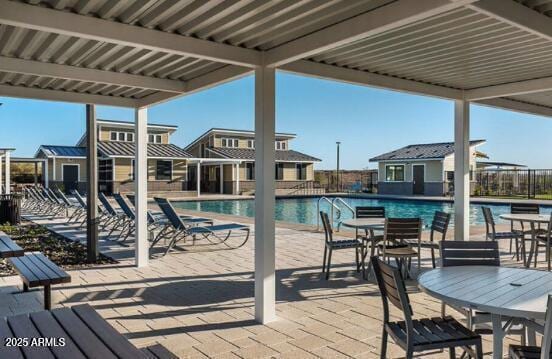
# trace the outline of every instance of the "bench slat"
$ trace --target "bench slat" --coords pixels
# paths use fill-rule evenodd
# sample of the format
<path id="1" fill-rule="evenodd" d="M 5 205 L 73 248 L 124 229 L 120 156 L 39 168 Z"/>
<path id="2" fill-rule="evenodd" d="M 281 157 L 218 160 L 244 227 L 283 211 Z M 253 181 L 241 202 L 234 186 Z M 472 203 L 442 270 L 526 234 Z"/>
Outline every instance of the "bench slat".
<path id="1" fill-rule="evenodd" d="M 11 359 L 24 359 L 23 355 L 18 347 L 11 346 L 9 347 L 5 346 L 6 342 L 5 341 L 6 338 L 11 338 L 15 337 L 8 324 L 5 318 L 1 318 L 0 321 L 0 341 L 1 339 L 0 348 L 0 358 Z"/>
<path id="2" fill-rule="evenodd" d="M 24 250 L 18 245 L 8 236 L 4 232 L 0 232 L 0 258 L 16 257 L 24 255 Z"/>
<path id="3" fill-rule="evenodd" d="M 80 359 L 87 359 L 78 348 L 76 344 L 53 317 L 49 311 L 43 311 L 30 314 L 31 319 L 36 327 L 43 337 L 54 338 L 65 338 L 65 346 L 52 346 L 51 349 L 56 357 Z"/>
<path id="4" fill-rule="evenodd" d="M 104 359 L 117 358 L 88 327 L 86 324 L 84 324 L 70 308 L 62 308 L 51 311 L 52 314 L 58 322 L 77 344 L 86 357 L 92 359 Z"/>
<path id="5" fill-rule="evenodd" d="M 142 349 L 143 352 L 147 355 L 148 359 L 178 359 L 178 357 L 163 346 L 160 344 L 155 344 Z"/>
<path id="6" fill-rule="evenodd" d="M 8 323 L 12 330 L 14 335 L 19 338 L 40 338 L 41 335 L 26 314 L 25 314 L 8 317 Z M 46 359 L 55 358 L 48 347 L 40 346 L 31 346 L 30 345 L 21 347 L 26 359 Z"/>
<path id="7" fill-rule="evenodd" d="M 30 287 L 35 287 L 41 285 L 41 279 L 32 271 L 26 266 L 25 262 L 20 259 L 25 257 L 16 257 L 14 258 L 10 258 L 8 259 L 14 268 L 22 278 L 24 282 Z"/>
<path id="8" fill-rule="evenodd" d="M 78 305 L 72 307 L 73 312 L 96 334 L 118 357 L 125 358 L 143 358 L 144 356 L 142 352 L 134 346 L 121 334 L 107 322 L 91 307 L 87 305 Z"/>
<path id="9" fill-rule="evenodd" d="M 59 278 L 59 282 L 57 283 L 63 283 L 70 282 L 71 280 L 71 276 L 66 272 L 41 253 L 36 253 L 35 256 L 36 260 L 41 262 L 41 266 L 42 265 L 48 268 Z"/>

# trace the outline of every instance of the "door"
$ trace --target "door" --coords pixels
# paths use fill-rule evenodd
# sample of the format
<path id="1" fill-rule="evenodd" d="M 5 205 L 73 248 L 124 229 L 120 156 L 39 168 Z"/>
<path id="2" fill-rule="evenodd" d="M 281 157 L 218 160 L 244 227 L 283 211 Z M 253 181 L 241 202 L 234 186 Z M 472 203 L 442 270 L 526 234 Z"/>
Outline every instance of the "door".
<path id="1" fill-rule="evenodd" d="M 425 170 L 424 165 L 413 165 L 413 194 L 424 194 L 425 173 L 424 175 Z"/>
<path id="2" fill-rule="evenodd" d="M 63 185 L 64 183 L 65 192 L 68 193 L 78 188 L 79 174 L 79 165 L 70 165 L 64 164 L 62 167 Z"/>

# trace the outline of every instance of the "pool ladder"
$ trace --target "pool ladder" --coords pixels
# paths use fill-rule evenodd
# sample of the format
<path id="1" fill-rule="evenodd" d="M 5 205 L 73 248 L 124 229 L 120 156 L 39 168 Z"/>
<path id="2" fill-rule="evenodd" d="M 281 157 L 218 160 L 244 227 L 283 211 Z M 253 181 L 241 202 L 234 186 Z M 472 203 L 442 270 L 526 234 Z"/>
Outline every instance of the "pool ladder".
<path id="1" fill-rule="evenodd" d="M 320 205 L 322 201 L 327 201 L 330 205 L 330 217 L 332 221 L 332 225 L 335 220 L 341 218 L 342 210 L 336 203 L 336 202 L 341 204 L 352 213 L 352 217 L 355 218 L 355 210 L 340 197 L 334 197 L 331 201 L 327 196 L 323 196 L 318 199 L 317 205 L 317 231 L 321 230 L 320 229 Z M 337 232 L 339 229 L 341 222 L 339 222 L 337 226 Z M 336 212 L 337 218 L 334 217 L 334 209 Z"/>

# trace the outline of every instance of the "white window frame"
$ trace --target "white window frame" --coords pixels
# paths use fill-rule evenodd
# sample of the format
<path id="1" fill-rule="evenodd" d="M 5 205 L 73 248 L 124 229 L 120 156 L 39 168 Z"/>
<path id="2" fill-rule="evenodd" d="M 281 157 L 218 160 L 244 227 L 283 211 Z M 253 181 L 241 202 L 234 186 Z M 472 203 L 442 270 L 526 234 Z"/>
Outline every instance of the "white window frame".
<path id="1" fill-rule="evenodd" d="M 285 140 L 277 140 L 279 141 L 275 141 L 275 149 L 278 150 L 287 150 L 287 145 Z"/>
<path id="2" fill-rule="evenodd" d="M 296 180 L 301 181 L 307 181 L 308 175 L 308 164 L 306 163 L 300 162 L 302 163 L 297 163 L 295 164 Z M 304 165 L 305 171 L 305 179 L 301 178 L 300 179 L 298 166 L 301 166 L 301 169 Z"/>
<path id="3" fill-rule="evenodd" d="M 385 182 L 405 182 L 406 180 L 406 164 L 402 163 L 394 163 L 390 164 L 385 164 L 384 173 Z M 388 167 L 393 167 L 402 166 L 403 168 L 403 180 L 389 180 L 387 179 L 387 175 Z"/>
<path id="4" fill-rule="evenodd" d="M 239 146 L 239 140 L 236 138 L 225 137 L 221 138 L 221 147 L 228 148 L 238 148 Z"/>
<path id="5" fill-rule="evenodd" d="M 161 144 L 162 142 L 162 135 L 160 134 L 148 134 L 148 143 L 157 144 Z"/>
<path id="6" fill-rule="evenodd" d="M 80 165 L 79 163 L 62 163 L 61 166 L 61 181 L 64 182 L 64 167 L 67 166 L 77 166 L 77 182 L 81 182 L 81 178 Z"/>
<path id="7" fill-rule="evenodd" d="M 247 142 L 247 147 L 253 149 L 255 148 L 255 140 L 253 139 L 248 139 Z"/>
<path id="8" fill-rule="evenodd" d="M 125 131 L 110 131 L 110 141 L 117 142 L 134 142 L 134 134 L 133 132 Z M 119 140 L 121 134 L 123 136 L 123 140 Z M 112 139 L 114 134 L 116 139 Z"/>

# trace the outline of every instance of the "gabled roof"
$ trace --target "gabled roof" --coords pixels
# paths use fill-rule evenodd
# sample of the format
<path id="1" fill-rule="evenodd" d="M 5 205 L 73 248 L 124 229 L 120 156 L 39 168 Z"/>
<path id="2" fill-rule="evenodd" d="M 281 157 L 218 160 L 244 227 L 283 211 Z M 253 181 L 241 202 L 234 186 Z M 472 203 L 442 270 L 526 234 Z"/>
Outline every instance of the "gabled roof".
<path id="1" fill-rule="evenodd" d="M 242 130 L 222 128 L 211 128 L 195 139 L 195 140 L 185 147 L 186 150 L 188 150 L 200 141 L 206 137 L 212 134 L 219 134 L 233 136 L 231 135 L 238 136 L 254 136 L 256 132 L 249 130 Z M 290 133 L 276 132 L 275 135 L 276 139 L 294 139 L 298 135 Z"/>
<path id="2" fill-rule="evenodd" d="M 225 158 L 245 160 L 255 160 L 255 150 L 247 148 L 209 148 L 208 150 Z M 310 156 L 297 151 L 291 150 L 276 150 L 275 155 L 276 161 L 285 162 L 317 162 L 321 161 L 320 159 Z"/>
<path id="3" fill-rule="evenodd" d="M 131 142 L 100 141 L 99 141 L 98 144 L 98 150 L 101 155 L 107 157 L 135 157 L 135 143 Z M 155 144 L 149 143 L 147 146 L 147 156 L 151 158 L 191 158 L 194 157 L 174 144 Z"/>
<path id="4" fill-rule="evenodd" d="M 454 142 L 442 142 L 444 143 L 439 143 L 417 144 L 409 145 L 393 151 L 374 157 L 369 160 L 371 162 L 385 161 L 406 160 L 431 159 L 442 159 L 445 157 L 454 153 Z M 475 140 L 470 142 L 471 147 L 480 145 L 486 142 L 485 140 Z"/>
<path id="5" fill-rule="evenodd" d="M 105 157 L 134 157 L 135 153 L 135 144 L 131 142 L 122 142 L 100 141 L 98 143 L 98 155 Z M 147 147 L 148 157 L 153 158 L 192 158 L 193 156 L 177 146 L 172 144 L 148 144 Z M 44 145 L 39 148 L 37 153 L 42 152 L 48 157 L 61 157 L 86 158 L 86 147 L 70 146 L 58 146 Z"/>
<path id="6" fill-rule="evenodd" d="M 43 152 L 46 157 L 86 157 L 86 147 L 70 146 L 48 145 L 42 145 L 38 150 L 35 157 L 39 154 L 37 153 Z"/>

